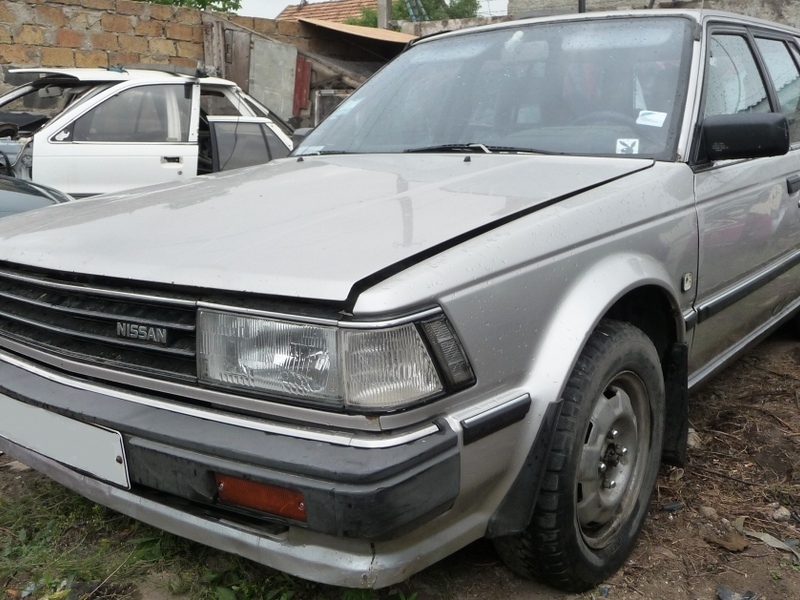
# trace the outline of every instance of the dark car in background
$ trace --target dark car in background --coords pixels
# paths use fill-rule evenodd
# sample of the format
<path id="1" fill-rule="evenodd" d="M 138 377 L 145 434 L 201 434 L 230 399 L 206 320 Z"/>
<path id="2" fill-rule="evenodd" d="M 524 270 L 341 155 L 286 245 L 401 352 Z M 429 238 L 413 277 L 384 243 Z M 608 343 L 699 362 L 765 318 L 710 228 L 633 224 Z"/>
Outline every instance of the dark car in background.
<path id="1" fill-rule="evenodd" d="M 0 217 L 11 215 L 47 206 L 63 203 L 72 199 L 70 196 L 50 187 L 6 176 L 0 174 Z"/>

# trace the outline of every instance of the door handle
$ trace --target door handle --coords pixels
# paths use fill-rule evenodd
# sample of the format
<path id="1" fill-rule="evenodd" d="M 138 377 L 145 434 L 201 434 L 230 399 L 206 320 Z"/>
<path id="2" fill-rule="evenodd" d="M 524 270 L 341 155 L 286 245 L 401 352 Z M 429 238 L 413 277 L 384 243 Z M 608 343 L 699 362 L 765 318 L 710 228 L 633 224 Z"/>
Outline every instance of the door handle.
<path id="1" fill-rule="evenodd" d="M 789 176 L 786 181 L 787 181 L 788 192 L 790 195 L 795 193 L 800 190 L 800 175 L 796 174 L 795 175 Z"/>
<path id="2" fill-rule="evenodd" d="M 183 159 L 179 156 L 164 156 L 162 157 L 161 158 L 161 162 L 164 163 L 181 163 Z M 798 177 L 798 186 L 800 186 L 800 177 Z"/>

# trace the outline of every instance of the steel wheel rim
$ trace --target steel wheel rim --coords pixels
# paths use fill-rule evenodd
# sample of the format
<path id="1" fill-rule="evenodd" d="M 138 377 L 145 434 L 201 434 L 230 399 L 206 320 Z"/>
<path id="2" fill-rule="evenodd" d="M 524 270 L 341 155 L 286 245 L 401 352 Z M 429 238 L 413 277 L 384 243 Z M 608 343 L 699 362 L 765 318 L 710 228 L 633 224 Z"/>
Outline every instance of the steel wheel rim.
<path id="1" fill-rule="evenodd" d="M 650 447 L 651 427 L 651 408 L 646 386 L 634 372 L 625 371 L 614 376 L 594 402 L 589 422 L 583 436 L 576 486 L 576 519 L 584 542 L 593 549 L 604 549 L 628 523 L 639 501 Z"/>

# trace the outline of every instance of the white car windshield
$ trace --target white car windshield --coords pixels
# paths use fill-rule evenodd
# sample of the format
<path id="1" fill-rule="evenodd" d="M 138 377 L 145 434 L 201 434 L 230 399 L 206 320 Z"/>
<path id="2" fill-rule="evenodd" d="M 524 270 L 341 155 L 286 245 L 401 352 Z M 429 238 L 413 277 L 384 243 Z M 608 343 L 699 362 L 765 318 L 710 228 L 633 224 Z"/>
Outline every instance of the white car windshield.
<path id="1" fill-rule="evenodd" d="M 634 155 L 667 160 L 674 159 L 679 124 L 683 114 L 691 51 L 691 21 L 680 17 L 612 18 L 602 21 L 578 21 L 502 28 L 490 33 L 467 34 L 420 42 L 398 57 L 349 98 L 300 144 L 294 155 L 312 154 L 422 152 L 524 152 L 590 155 Z"/>

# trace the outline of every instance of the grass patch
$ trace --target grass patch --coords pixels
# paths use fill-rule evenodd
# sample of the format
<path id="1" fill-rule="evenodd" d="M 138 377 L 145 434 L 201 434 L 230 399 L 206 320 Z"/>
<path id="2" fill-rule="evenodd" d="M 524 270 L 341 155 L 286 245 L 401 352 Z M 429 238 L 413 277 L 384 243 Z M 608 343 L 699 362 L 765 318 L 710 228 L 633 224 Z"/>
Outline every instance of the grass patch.
<path id="1" fill-rule="evenodd" d="M 793 506 L 800 503 L 800 484 L 782 483 L 769 485 L 764 488 L 764 497 L 769 502 L 777 502 L 783 506 Z"/>
<path id="2" fill-rule="evenodd" d="M 355 590 L 320 585 L 296 578 L 241 558 L 200 545 L 148 526 L 91 502 L 34 472 L 27 472 L 18 477 L 0 469 L 0 597 L 26 597 L 30 600 L 86 600 L 138 598 L 137 585 L 149 579 L 164 588 L 164 594 L 200 600 L 414 600 L 415 594 L 400 589 L 387 591 Z"/>

